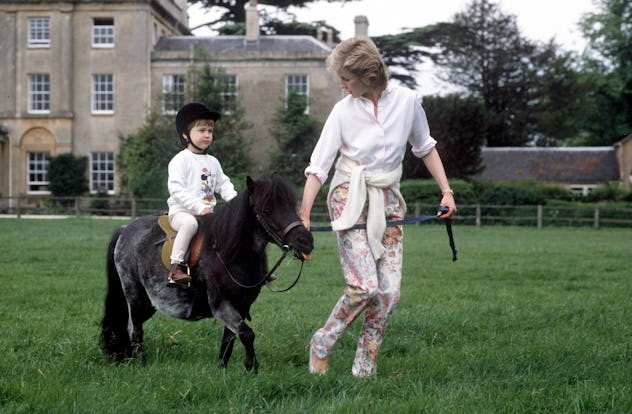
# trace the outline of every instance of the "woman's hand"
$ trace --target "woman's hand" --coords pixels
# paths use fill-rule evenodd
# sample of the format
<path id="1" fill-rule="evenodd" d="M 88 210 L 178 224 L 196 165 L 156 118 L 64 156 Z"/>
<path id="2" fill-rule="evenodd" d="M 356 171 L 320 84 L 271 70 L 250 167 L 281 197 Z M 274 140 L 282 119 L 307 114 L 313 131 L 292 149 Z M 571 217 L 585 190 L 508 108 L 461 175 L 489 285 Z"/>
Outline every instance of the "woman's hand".
<path id="1" fill-rule="evenodd" d="M 448 211 L 444 212 L 438 211 L 436 215 L 440 218 L 446 219 L 450 218 L 455 214 L 457 210 L 455 202 L 454 195 L 450 192 L 445 192 L 442 197 L 441 201 L 441 205 L 448 208 Z"/>

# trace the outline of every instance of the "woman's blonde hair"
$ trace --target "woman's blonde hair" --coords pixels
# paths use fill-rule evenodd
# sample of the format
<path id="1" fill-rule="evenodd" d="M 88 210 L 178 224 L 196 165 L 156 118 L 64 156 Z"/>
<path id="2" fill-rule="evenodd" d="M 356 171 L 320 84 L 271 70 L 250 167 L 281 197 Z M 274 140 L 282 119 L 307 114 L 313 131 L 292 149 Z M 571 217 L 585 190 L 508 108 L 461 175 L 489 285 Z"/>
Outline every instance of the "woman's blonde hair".
<path id="1" fill-rule="evenodd" d="M 367 37 L 355 37 L 343 41 L 335 47 L 329 56 L 326 61 L 328 70 L 341 74 L 347 72 L 359 78 L 364 85 L 374 88 L 386 86 L 388 79 L 388 75 L 387 68 L 383 60 L 377 47 L 371 39 Z"/>

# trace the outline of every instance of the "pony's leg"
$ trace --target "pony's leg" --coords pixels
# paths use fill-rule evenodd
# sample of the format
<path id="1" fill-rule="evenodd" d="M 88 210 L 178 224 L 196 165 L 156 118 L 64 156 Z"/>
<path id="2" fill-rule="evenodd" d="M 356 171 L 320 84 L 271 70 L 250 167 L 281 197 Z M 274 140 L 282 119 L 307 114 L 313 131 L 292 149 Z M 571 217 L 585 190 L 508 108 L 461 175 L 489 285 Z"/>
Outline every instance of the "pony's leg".
<path id="1" fill-rule="evenodd" d="M 220 365 L 225 368 L 227 366 L 233 351 L 235 335 L 231 330 L 224 326 L 223 338 L 221 343 L 219 357 Z"/>
<path id="2" fill-rule="evenodd" d="M 155 309 L 153 307 L 145 305 L 132 305 L 129 310 L 128 329 L 132 350 L 132 358 L 140 362 L 144 365 L 146 361 L 143 344 L 144 334 L 143 327 L 143 323 L 151 317 L 155 313 Z"/>
<path id="3" fill-rule="evenodd" d="M 143 345 L 143 332 L 142 325 L 137 326 L 132 326 L 130 330 L 130 334 L 132 350 L 132 356 L 133 360 L 139 361 L 144 366 L 146 362 Z"/>
<path id="4" fill-rule="evenodd" d="M 245 351 L 245 360 L 244 364 L 247 371 L 253 370 L 256 372 L 258 368 L 254 347 L 254 343 L 255 335 L 253 331 L 245 322 L 240 314 L 231 304 L 226 301 L 223 301 L 216 306 L 212 306 L 212 311 L 215 318 L 224 323 L 225 327 L 238 336 L 244 347 Z M 227 363 L 227 359 L 222 362 Z M 223 337 L 226 338 L 226 333 Z"/>

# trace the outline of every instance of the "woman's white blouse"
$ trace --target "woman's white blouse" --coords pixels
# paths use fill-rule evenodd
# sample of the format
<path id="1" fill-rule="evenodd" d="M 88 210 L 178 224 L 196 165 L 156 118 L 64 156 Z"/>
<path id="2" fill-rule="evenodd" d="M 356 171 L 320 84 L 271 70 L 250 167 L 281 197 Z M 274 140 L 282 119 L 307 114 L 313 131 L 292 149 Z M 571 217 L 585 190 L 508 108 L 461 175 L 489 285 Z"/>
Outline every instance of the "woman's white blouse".
<path id="1" fill-rule="evenodd" d="M 415 92 L 405 87 L 389 84 L 382 94 L 378 102 L 378 116 L 375 118 L 373 103 L 367 98 L 353 98 L 350 94 L 337 103 L 332 110 L 324 126 L 317 144 L 312 153 L 309 166 L 305 169 L 305 174 L 315 174 L 322 184 L 327 180 L 328 174 L 338 152 L 365 166 L 367 171 L 379 173 L 393 170 L 403 161 L 407 141 L 411 144 L 413 154 L 420 158 L 428 154 L 436 146 L 436 141 L 431 137 L 425 113 Z"/>

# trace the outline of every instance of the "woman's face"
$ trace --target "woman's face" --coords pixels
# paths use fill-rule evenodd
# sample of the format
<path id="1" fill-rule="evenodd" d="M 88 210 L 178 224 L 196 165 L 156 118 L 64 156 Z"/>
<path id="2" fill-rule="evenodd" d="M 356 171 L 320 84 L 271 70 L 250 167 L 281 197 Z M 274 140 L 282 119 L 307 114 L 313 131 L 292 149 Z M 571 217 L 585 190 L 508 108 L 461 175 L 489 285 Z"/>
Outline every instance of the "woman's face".
<path id="1" fill-rule="evenodd" d="M 363 84 L 359 78 L 347 72 L 339 72 L 340 82 L 340 87 L 347 90 L 352 96 L 352 97 L 357 98 L 363 96 L 368 96 L 371 90 L 371 88 Z"/>

